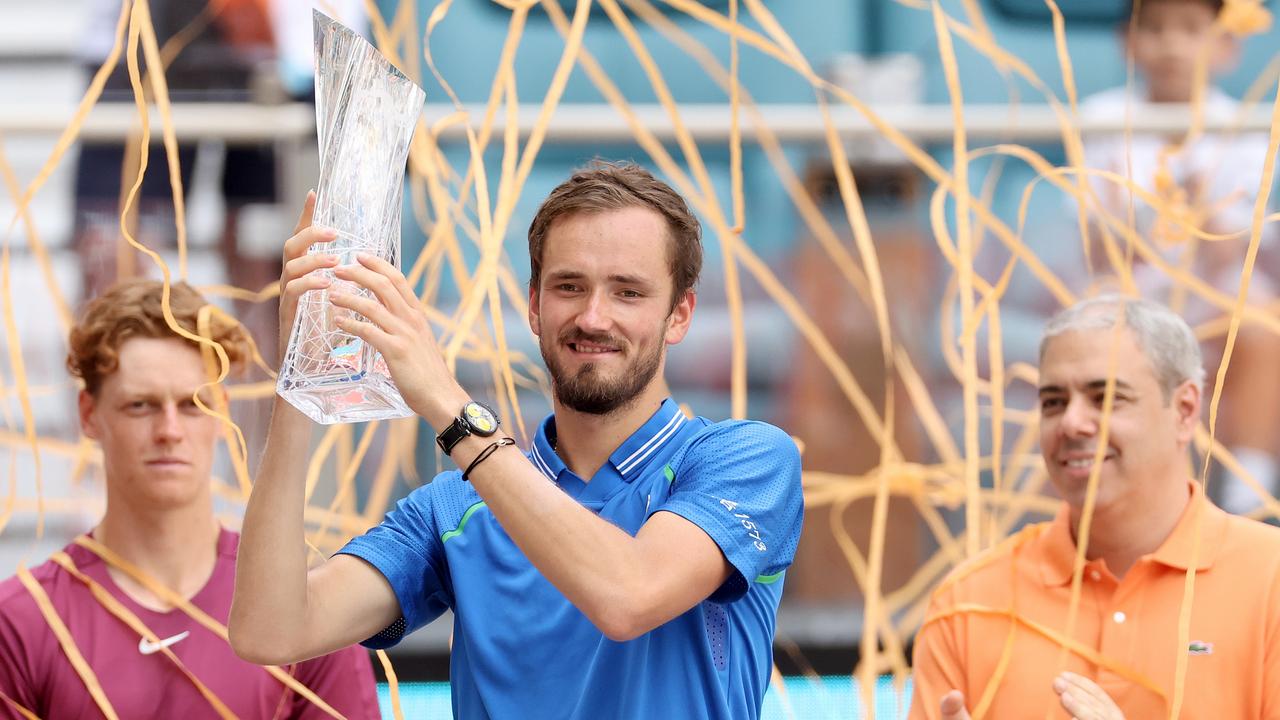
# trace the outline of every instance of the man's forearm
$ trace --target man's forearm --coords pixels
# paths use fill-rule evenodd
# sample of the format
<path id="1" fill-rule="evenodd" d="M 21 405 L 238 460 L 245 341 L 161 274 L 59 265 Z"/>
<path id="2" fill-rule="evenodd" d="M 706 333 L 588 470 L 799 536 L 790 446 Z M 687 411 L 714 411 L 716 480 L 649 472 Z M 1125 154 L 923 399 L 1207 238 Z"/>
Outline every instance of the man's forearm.
<path id="1" fill-rule="evenodd" d="M 305 629 L 305 611 L 307 603 L 307 568 L 304 538 L 305 467 L 310 448 L 311 421 L 279 397 L 276 397 L 264 455 L 245 513 L 237 563 L 235 591 L 229 626 L 232 644 L 238 653 L 251 660 L 261 657 L 263 647 L 283 652 Z"/>
<path id="2" fill-rule="evenodd" d="M 583 507 L 543 477 L 517 449 L 507 448 L 495 453 L 472 472 L 470 479 L 496 518 L 532 564 L 605 634 L 615 640 L 626 640 L 665 622 L 710 594 L 728 575 L 728 565 L 710 539 L 698 529 L 680 558 L 655 561 L 656 554 L 647 551 L 640 537 L 634 537 Z M 460 444 L 452 456 L 464 468 L 488 443 L 489 439 L 471 437 Z"/>
<path id="3" fill-rule="evenodd" d="M 600 616 L 626 597 L 628 571 L 635 569 L 637 562 L 630 548 L 634 538 L 615 526 L 595 516 L 549 482 L 513 447 L 495 453 L 472 473 L 471 481 L 505 530 L 539 571 L 598 626 L 609 624 Z M 468 438 L 453 454 L 463 468 L 489 443 L 483 438 Z"/>

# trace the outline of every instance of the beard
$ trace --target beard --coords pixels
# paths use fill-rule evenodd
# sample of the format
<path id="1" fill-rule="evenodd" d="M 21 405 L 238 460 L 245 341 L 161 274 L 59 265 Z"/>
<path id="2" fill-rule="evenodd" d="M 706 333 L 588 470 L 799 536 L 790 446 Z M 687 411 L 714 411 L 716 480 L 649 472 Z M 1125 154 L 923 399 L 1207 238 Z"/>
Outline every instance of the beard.
<path id="1" fill-rule="evenodd" d="M 625 407 L 633 402 L 655 377 L 661 364 L 663 345 L 658 341 L 651 350 L 641 349 L 638 355 L 613 378 L 605 377 L 598 363 L 585 362 L 573 373 L 564 366 L 543 337 L 539 343 L 540 351 L 552 378 L 552 388 L 556 399 L 561 405 L 578 412 L 595 415 L 606 415 Z M 581 340 L 621 348 L 623 343 L 608 335 L 590 335 L 572 328 L 555 342 L 560 345 Z"/>

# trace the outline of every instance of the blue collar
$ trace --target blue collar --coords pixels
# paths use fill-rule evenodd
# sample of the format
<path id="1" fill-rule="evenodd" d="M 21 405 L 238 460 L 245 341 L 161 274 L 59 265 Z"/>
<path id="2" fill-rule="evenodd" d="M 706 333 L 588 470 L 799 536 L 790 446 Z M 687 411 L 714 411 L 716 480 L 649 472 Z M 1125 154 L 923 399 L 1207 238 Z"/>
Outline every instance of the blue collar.
<path id="1" fill-rule="evenodd" d="M 627 482 L 638 476 L 658 450 L 674 438 L 687 419 L 673 399 L 667 398 L 655 413 L 610 455 L 609 464 Z M 556 436 L 555 419 L 552 413 L 541 423 L 533 441 L 530 455 L 536 467 L 550 479 L 558 482 L 561 474 L 568 469 L 553 448 Z"/>

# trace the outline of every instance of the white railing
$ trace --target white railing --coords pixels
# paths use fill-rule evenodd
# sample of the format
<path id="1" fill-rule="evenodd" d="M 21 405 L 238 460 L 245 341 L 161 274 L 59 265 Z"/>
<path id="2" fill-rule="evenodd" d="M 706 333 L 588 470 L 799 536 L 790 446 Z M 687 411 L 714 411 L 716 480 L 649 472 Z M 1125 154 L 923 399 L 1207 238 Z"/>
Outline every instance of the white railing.
<path id="1" fill-rule="evenodd" d="M 306 140 L 314 137 L 314 110 L 307 104 L 259 105 L 244 103 L 180 103 L 173 105 L 173 118 L 180 140 L 218 139 L 233 143 Z M 1062 139 L 1059 118 L 1050 106 L 969 105 L 964 110 L 968 136 L 984 140 L 1003 139 L 1028 142 L 1050 142 Z M 633 135 L 624 117 L 605 104 L 562 104 L 554 111 L 546 139 L 561 145 L 630 141 Z M 905 135 L 921 141 L 950 141 L 955 126 L 949 105 L 877 106 L 874 110 L 884 122 Z M 759 116 L 780 140 L 787 142 L 822 142 L 825 132 L 823 118 L 814 104 L 776 104 L 759 106 Z M 58 134 L 68 125 L 75 108 L 68 106 L 27 106 L 9 102 L 0 106 L 0 132 L 8 136 Z M 136 111 L 130 103 L 101 103 L 88 116 L 79 136 L 87 141 L 125 138 L 137 126 Z M 679 109 L 682 122 L 697 141 L 727 142 L 730 132 L 730 112 L 728 104 L 682 104 Z M 1190 126 L 1191 116 L 1186 106 L 1134 105 L 1131 126 L 1135 132 L 1177 133 Z M 1256 106 L 1241 113 L 1239 118 L 1206 120 L 1205 130 L 1267 131 L 1270 127 L 1270 106 Z M 834 107 L 831 115 L 838 132 L 847 139 L 867 138 L 881 134 L 869 120 L 849 107 Z M 675 126 L 664 107 L 650 103 L 630 106 L 642 125 L 663 140 L 675 138 Z M 1121 132 L 1125 126 L 1123 117 L 1079 123 L 1082 132 Z M 516 119 L 522 136 L 530 133 L 542 108 L 537 105 L 521 105 Z M 430 103 L 423 110 L 428 127 L 456 112 L 452 105 Z M 754 114 L 745 109 L 740 113 L 743 142 L 755 142 Z M 440 140 L 463 140 L 463 127 L 456 123 L 442 127 Z M 477 128 L 484 117 L 483 105 L 467 105 L 470 124 Z M 505 130 L 505 113 L 498 111 L 493 126 L 498 134 Z M 153 135 L 159 138 L 160 119 L 154 109 L 151 113 Z"/>

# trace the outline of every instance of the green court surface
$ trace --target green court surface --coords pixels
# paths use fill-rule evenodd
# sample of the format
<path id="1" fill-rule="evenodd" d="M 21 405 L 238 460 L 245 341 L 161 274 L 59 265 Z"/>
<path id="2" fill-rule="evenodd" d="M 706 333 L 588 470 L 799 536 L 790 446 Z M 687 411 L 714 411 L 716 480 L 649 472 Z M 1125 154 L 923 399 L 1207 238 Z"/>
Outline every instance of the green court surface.
<path id="1" fill-rule="evenodd" d="M 772 687 L 766 694 L 761 720 L 851 720 L 866 716 L 855 681 L 849 676 L 828 676 L 819 678 L 791 677 L 785 680 L 785 694 Z M 401 683 L 400 688 L 401 709 L 405 718 L 429 720 L 452 717 L 448 682 L 430 683 Z M 894 688 L 891 677 L 883 676 L 877 683 L 875 699 L 876 717 L 886 719 L 905 718 L 911 693 L 910 680 L 901 691 Z M 394 718 L 388 685 L 380 684 L 378 688 L 383 718 L 389 720 Z"/>

